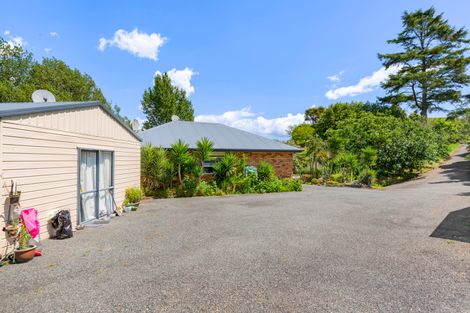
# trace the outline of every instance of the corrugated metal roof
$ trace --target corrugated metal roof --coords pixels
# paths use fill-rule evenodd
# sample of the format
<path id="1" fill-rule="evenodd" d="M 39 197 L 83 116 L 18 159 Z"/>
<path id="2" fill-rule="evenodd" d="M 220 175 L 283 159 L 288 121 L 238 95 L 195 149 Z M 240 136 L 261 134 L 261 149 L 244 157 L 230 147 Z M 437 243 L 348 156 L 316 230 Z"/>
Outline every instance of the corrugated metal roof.
<path id="1" fill-rule="evenodd" d="M 211 123 L 180 121 L 174 121 L 143 131 L 138 134 L 143 138 L 142 145 L 151 144 L 159 147 L 168 148 L 179 139 L 188 144 L 190 149 L 195 149 L 197 141 L 204 137 L 208 138 L 213 142 L 215 151 L 238 151 L 295 152 L 301 152 L 302 150 L 292 146 L 251 133 L 221 124 Z"/>
<path id="2" fill-rule="evenodd" d="M 32 102 L 14 103 L 0 103 L 0 117 L 4 117 L 24 115 L 38 113 L 72 109 L 94 107 L 99 106 L 109 114 L 122 126 L 136 138 L 140 141 L 143 139 L 133 131 L 110 110 L 104 105 L 99 101 L 87 101 L 85 102 L 52 102 L 36 103 Z"/>

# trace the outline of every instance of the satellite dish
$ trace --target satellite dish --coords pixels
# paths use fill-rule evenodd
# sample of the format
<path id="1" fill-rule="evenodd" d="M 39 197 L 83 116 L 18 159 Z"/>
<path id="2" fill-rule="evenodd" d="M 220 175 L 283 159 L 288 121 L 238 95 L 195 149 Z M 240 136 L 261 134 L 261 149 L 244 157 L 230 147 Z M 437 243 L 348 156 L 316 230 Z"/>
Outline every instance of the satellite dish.
<path id="1" fill-rule="evenodd" d="M 171 120 L 174 121 L 178 121 L 181 119 L 176 115 L 172 115 Z"/>
<path id="2" fill-rule="evenodd" d="M 131 123 L 132 130 L 135 132 L 138 132 L 140 129 L 140 124 L 138 120 L 137 119 L 133 119 Z"/>
<path id="3" fill-rule="evenodd" d="M 32 95 L 32 101 L 36 103 L 51 102 L 56 102 L 55 97 L 52 93 L 46 90 L 39 89 L 39 90 L 34 91 Z"/>

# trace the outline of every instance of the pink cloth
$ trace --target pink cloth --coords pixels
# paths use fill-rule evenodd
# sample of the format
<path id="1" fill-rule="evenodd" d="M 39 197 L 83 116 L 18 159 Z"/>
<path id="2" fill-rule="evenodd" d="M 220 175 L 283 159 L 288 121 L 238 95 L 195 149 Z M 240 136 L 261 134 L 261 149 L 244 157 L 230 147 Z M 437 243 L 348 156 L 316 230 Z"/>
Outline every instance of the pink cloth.
<path id="1" fill-rule="evenodd" d="M 27 208 L 29 209 L 25 209 L 20 212 L 20 217 L 24 226 L 27 228 L 32 238 L 33 238 L 37 237 L 40 231 L 40 228 L 38 216 L 38 211 L 34 208 Z"/>

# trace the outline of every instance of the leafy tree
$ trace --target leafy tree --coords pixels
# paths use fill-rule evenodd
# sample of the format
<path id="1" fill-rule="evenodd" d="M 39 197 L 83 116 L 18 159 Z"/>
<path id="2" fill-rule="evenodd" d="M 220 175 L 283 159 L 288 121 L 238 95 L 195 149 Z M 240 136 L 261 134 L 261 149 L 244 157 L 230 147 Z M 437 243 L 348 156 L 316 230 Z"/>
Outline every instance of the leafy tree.
<path id="1" fill-rule="evenodd" d="M 292 140 L 295 145 L 302 147 L 306 147 L 313 136 L 315 132 L 315 131 L 312 125 L 306 124 L 300 124 L 290 129 L 290 135 Z"/>
<path id="2" fill-rule="evenodd" d="M 30 102 L 32 93 L 37 89 L 45 89 L 51 91 L 55 96 L 58 101 L 92 101 L 96 100 L 102 102 L 124 122 L 130 126 L 130 120 L 125 116 L 121 115 L 119 106 L 115 105 L 112 107 L 94 81 L 88 74 L 82 73 L 77 69 L 72 69 L 61 60 L 54 58 L 45 58 L 40 62 L 35 61 L 32 54 L 20 46 L 11 45 L 0 37 L 0 102 Z"/>
<path id="3" fill-rule="evenodd" d="M 191 102 L 187 97 L 185 91 L 172 85 L 171 81 L 167 73 L 161 74 L 163 75 L 157 74 L 155 77 L 153 86 L 145 90 L 141 102 L 143 110 L 147 117 L 147 120 L 144 124 L 144 129 L 148 129 L 171 121 L 172 115 L 177 115 L 181 120 L 190 121 L 194 121 L 194 110 Z"/>
<path id="4" fill-rule="evenodd" d="M 310 108 L 305 111 L 305 120 L 313 125 L 315 125 L 320 118 L 323 114 L 325 112 L 325 108 L 320 106 L 321 107 L 314 107 Z"/>
<path id="5" fill-rule="evenodd" d="M 385 103 L 377 102 L 366 102 L 364 105 L 364 110 L 370 112 L 374 113 L 375 115 L 380 114 L 392 116 L 399 118 L 404 119 L 408 116 L 407 115 L 404 109 L 397 105 L 389 105 Z"/>
<path id="6" fill-rule="evenodd" d="M 351 103 L 336 103 L 329 106 L 324 112 L 318 120 L 315 125 L 315 129 L 316 133 L 320 138 L 324 139 L 328 138 L 327 137 L 326 131 L 337 128 L 337 123 L 351 116 L 357 115 L 359 113 L 364 110 L 364 104 L 360 102 L 353 102 Z"/>
<path id="7" fill-rule="evenodd" d="M 185 142 L 180 139 L 177 142 L 171 145 L 170 156 L 170 158 L 177 170 L 178 178 L 180 185 L 182 182 L 182 170 L 184 166 L 189 162 L 190 156 L 188 146 Z"/>
<path id="8" fill-rule="evenodd" d="M 382 102 L 390 103 L 394 105 L 407 104 L 418 111 L 423 121 L 426 122 L 428 113 L 435 111 L 443 111 L 442 104 L 447 102 L 454 103 L 460 103 L 462 99 L 461 89 L 470 83 L 470 76 L 466 74 L 466 68 L 470 62 L 470 58 L 465 55 L 468 50 L 467 30 L 463 28 L 457 29 L 449 25 L 448 21 L 444 19 L 442 14 L 436 14 L 435 9 L 431 8 L 427 10 L 419 10 L 412 12 L 405 12 L 402 17 L 403 29 L 396 38 L 388 41 L 388 43 L 400 45 L 403 50 L 399 52 L 386 54 L 379 54 L 379 58 L 386 68 L 397 67 L 398 72 L 389 76 L 388 80 L 381 84 L 386 91 L 388 96 L 381 98 Z"/>
<path id="9" fill-rule="evenodd" d="M 30 52 L 26 51 L 20 46 L 10 44 L 0 37 L 0 102 L 21 102 L 30 101 L 31 97 L 31 92 L 34 91 L 34 87 L 27 85 L 29 84 L 31 71 L 34 63 L 32 54 Z"/>
<path id="10" fill-rule="evenodd" d="M 35 89 L 44 89 L 48 90 L 54 94 L 57 101 L 91 101 L 96 100 L 101 102 L 106 105 L 111 109 L 111 107 L 103 95 L 102 91 L 96 85 L 92 78 L 87 74 L 83 74 L 77 69 L 73 69 L 71 68 L 61 60 L 54 58 L 44 58 L 41 63 L 34 63 L 31 73 L 31 82 Z"/>

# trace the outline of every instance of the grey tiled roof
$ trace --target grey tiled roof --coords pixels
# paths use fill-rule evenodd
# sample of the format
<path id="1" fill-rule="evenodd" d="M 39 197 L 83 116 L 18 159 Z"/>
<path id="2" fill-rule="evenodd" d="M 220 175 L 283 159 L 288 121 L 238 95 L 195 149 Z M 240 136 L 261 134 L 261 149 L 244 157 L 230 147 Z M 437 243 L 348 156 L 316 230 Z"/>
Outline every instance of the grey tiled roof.
<path id="1" fill-rule="evenodd" d="M 269 152 L 300 152 L 301 150 L 295 147 L 251 133 L 224 125 L 215 123 L 192 122 L 184 121 L 174 121 L 143 131 L 138 134 L 143 138 L 142 145 L 151 144 L 159 147 L 168 148 L 179 139 L 187 143 L 190 149 L 195 149 L 197 141 L 204 137 L 208 138 L 213 142 L 215 151 L 256 151 L 260 152 L 264 151 Z"/>
<path id="2" fill-rule="evenodd" d="M 104 105 L 98 101 L 88 101 L 86 102 L 52 102 L 36 103 L 32 102 L 14 103 L 0 103 L 0 117 L 16 116 L 23 115 L 55 111 L 72 109 L 94 107 L 100 107 L 113 117 L 116 121 L 120 124 L 137 139 L 140 140 L 142 139 L 134 132 L 112 112 Z"/>

